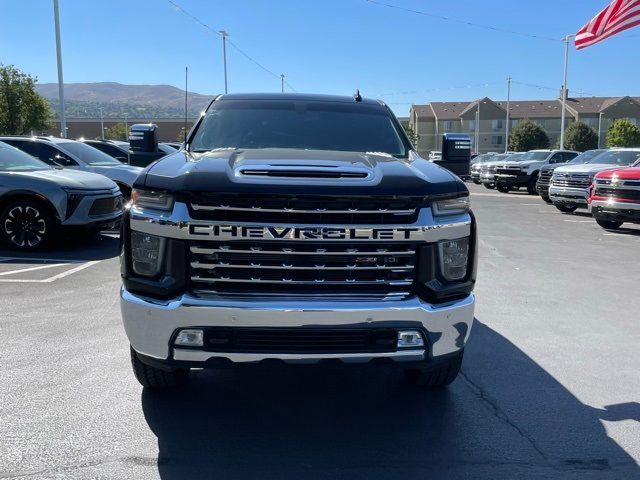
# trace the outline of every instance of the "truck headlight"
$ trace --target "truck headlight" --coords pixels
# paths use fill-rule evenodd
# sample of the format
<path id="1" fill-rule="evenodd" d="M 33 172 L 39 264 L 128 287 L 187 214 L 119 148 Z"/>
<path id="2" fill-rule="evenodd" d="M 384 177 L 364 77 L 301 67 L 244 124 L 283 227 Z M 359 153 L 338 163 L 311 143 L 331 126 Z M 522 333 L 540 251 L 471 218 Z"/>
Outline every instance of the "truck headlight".
<path id="1" fill-rule="evenodd" d="M 460 214 L 467 213 L 470 208 L 470 204 L 469 195 L 455 198 L 435 201 L 432 205 L 432 211 L 434 216 L 439 216 Z"/>
<path id="2" fill-rule="evenodd" d="M 466 237 L 453 240 L 446 240 L 438 242 L 440 265 L 440 269 L 441 273 L 446 280 L 453 281 L 461 280 L 466 276 L 469 257 L 469 237 Z"/>
<path id="3" fill-rule="evenodd" d="M 155 277 L 160 271 L 162 266 L 163 250 L 165 242 L 163 238 L 139 232 L 131 231 L 131 259 L 133 271 L 138 275 L 149 277 Z"/>
<path id="4" fill-rule="evenodd" d="M 134 206 L 164 211 L 170 211 L 173 209 L 174 199 L 173 195 L 164 192 L 156 191 L 133 189 L 131 195 L 131 201 Z"/>

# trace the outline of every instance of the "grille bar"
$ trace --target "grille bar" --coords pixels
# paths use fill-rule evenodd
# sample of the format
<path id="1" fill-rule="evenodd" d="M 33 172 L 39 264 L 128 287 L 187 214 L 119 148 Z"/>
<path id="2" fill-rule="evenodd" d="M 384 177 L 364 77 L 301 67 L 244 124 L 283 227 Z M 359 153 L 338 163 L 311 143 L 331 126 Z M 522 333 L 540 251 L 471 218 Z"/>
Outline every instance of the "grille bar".
<path id="1" fill-rule="evenodd" d="M 222 211 L 253 212 L 278 213 L 292 213 L 297 214 L 301 213 L 308 214 L 328 213 L 329 214 L 381 214 L 404 215 L 411 215 L 415 214 L 415 209 L 393 210 L 382 208 L 374 210 L 351 209 L 343 210 L 336 210 L 323 208 L 309 209 L 279 208 L 264 208 L 259 206 L 245 207 L 235 207 L 224 205 L 215 206 L 194 204 L 192 202 L 191 207 L 197 211 Z"/>
<path id="2" fill-rule="evenodd" d="M 351 248 L 338 251 L 331 251 L 326 248 L 316 248 L 312 250 L 294 250 L 290 248 L 273 249 L 261 247 L 254 247 L 243 249 L 235 248 L 226 246 L 217 248 L 210 248 L 195 246 L 190 246 L 190 252 L 197 254 L 234 253 L 249 254 L 275 254 L 298 255 L 320 254 L 324 255 L 409 255 L 413 256 L 416 250 L 388 250 L 384 248 L 378 249 L 374 251 L 368 250 L 361 250 L 357 248 Z"/>
<path id="3" fill-rule="evenodd" d="M 380 285 L 407 286 L 412 284 L 413 278 L 408 278 L 401 280 L 386 280 L 382 279 L 374 280 L 358 280 L 354 279 L 338 280 L 326 280 L 322 279 L 308 280 L 277 279 L 243 278 L 215 277 L 203 277 L 195 275 L 191 277 L 191 280 L 196 282 L 213 283 L 223 282 L 224 283 L 252 283 L 283 284 L 314 285 L 348 285 L 352 284 L 363 285 Z"/>
<path id="4" fill-rule="evenodd" d="M 257 264 L 237 265 L 222 263 L 210 264 L 212 263 L 191 262 L 191 267 L 198 269 L 213 269 L 217 268 L 246 269 L 254 269 L 258 268 L 263 269 L 292 270 L 379 270 L 392 270 L 396 272 L 411 271 L 414 269 L 414 265 L 398 266 L 377 265 L 373 266 L 367 266 L 349 265 L 336 267 L 321 265 L 308 266 L 278 265 L 267 265 Z"/>

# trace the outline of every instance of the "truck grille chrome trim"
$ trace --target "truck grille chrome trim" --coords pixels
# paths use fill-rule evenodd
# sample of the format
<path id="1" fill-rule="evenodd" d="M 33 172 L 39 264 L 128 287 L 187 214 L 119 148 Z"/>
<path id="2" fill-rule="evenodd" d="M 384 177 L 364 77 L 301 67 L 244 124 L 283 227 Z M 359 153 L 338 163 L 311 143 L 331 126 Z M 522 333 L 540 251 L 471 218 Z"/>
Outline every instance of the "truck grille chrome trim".
<path id="1" fill-rule="evenodd" d="M 294 283 L 301 285 L 315 285 L 319 283 L 327 285 L 347 285 L 351 283 L 358 283 L 358 285 L 380 285 L 403 286 L 412 285 L 413 279 L 409 278 L 403 280 L 389 281 L 381 279 L 370 281 L 357 281 L 353 279 L 327 281 L 323 279 L 309 281 L 305 280 L 296 280 L 283 278 L 279 279 L 269 279 L 253 278 L 243 279 L 224 277 L 206 277 L 192 276 L 191 280 L 196 282 L 215 283 L 219 282 L 224 283 L 266 283 L 271 284 Z"/>
<path id="2" fill-rule="evenodd" d="M 357 248 L 351 248 L 344 250 L 336 250 L 330 251 L 326 248 L 319 248 L 295 251 L 291 248 L 285 248 L 277 249 L 269 245 L 264 247 L 251 247 L 247 249 L 243 249 L 227 246 L 222 246 L 218 248 L 210 248 L 195 246 L 190 246 L 190 252 L 198 254 L 231 253 L 256 254 L 278 254 L 285 253 L 289 255 L 308 255 L 314 253 L 326 255 L 414 255 L 415 250 L 411 249 L 396 249 L 388 250 L 384 248 L 378 249 L 374 251 L 367 249 L 361 250 Z"/>
<path id="3" fill-rule="evenodd" d="M 233 207 L 225 205 L 211 206 L 205 205 L 191 204 L 192 208 L 197 211 L 217 211 L 221 210 L 225 211 L 251 212 L 280 213 L 293 213 L 316 214 L 320 213 L 341 214 L 380 214 L 403 215 L 411 215 L 415 214 L 415 209 L 393 210 L 382 208 L 374 210 L 361 210 L 357 209 L 337 210 L 331 210 L 326 208 L 306 209 L 297 209 L 291 208 L 277 209 L 263 208 L 259 206 L 254 206 L 246 208 L 240 207 Z"/>
<path id="4" fill-rule="evenodd" d="M 210 264 L 212 263 L 191 262 L 191 267 L 195 269 L 235 268 L 240 269 L 245 269 L 260 268 L 267 269 L 290 270 L 343 270 L 347 269 L 352 270 L 393 270 L 394 272 L 411 271 L 414 269 L 414 265 L 409 265 L 402 267 L 382 265 L 370 266 L 347 265 L 346 267 L 334 267 L 322 265 L 307 266 L 279 265 L 263 265 L 253 263 L 249 265 L 235 265 L 224 263 Z"/>

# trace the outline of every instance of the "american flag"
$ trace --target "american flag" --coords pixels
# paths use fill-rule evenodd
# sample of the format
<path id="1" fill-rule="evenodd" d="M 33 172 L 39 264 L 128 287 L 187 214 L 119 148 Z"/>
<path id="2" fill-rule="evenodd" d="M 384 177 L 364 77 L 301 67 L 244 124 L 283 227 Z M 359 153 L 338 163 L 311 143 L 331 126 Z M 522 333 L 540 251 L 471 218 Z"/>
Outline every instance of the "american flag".
<path id="1" fill-rule="evenodd" d="M 577 32 L 575 39 L 575 45 L 578 50 L 592 45 L 620 32 L 638 25 L 640 25 L 640 0 L 614 0 L 611 4 L 600 12 L 588 23 Z"/>

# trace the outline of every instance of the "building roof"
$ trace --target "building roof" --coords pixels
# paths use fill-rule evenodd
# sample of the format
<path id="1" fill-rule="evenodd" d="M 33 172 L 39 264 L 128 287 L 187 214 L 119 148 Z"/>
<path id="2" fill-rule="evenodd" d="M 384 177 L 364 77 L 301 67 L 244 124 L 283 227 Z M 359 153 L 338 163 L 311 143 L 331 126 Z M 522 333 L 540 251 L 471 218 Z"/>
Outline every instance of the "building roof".
<path id="1" fill-rule="evenodd" d="M 511 118 L 558 118 L 561 114 L 561 99 L 551 100 L 511 100 L 509 109 Z M 470 102 L 433 102 L 429 104 L 412 106 L 412 111 L 422 118 L 429 118 L 435 116 L 440 120 L 455 120 L 475 109 L 478 100 Z M 625 99 L 629 99 L 640 107 L 640 97 L 572 97 L 567 99 L 567 108 L 569 115 L 596 115 Z M 506 112 L 506 101 L 494 101 L 486 97 L 482 101 L 489 101 Z"/>

